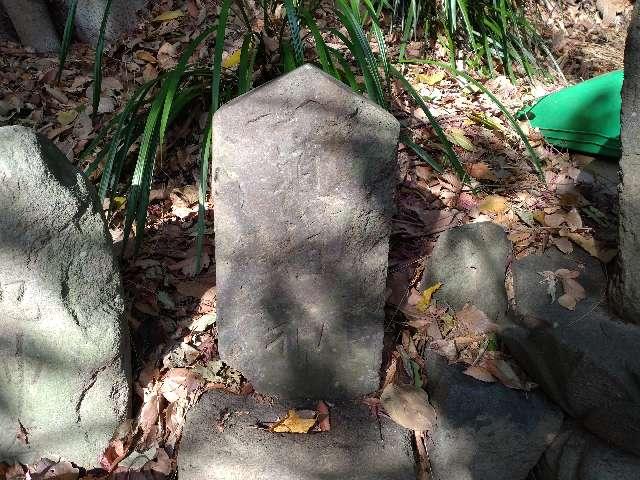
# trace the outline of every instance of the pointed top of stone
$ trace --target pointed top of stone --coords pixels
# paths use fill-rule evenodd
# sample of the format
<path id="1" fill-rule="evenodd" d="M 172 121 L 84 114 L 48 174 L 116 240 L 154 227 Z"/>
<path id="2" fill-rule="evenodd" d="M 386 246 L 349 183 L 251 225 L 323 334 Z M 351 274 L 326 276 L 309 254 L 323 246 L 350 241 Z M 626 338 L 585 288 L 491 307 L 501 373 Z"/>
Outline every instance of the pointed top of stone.
<path id="1" fill-rule="evenodd" d="M 313 66 L 307 64 L 232 101 L 215 114 L 213 124 L 213 194 L 215 205 L 215 239 L 219 348 L 222 360 L 242 371 L 258 391 L 290 399 L 351 399 L 378 389 L 384 322 L 383 306 L 394 189 L 396 184 L 396 149 L 400 125 L 392 115 Z"/>
<path id="2" fill-rule="evenodd" d="M 214 122 L 227 123 L 232 121 L 231 111 L 235 110 L 244 111 L 243 105 L 249 104 L 253 105 L 265 98 L 269 98 L 272 108 L 288 106 L 297 99 L 328 105 L 336 103 L 347 98 L 356 99 L 362 104 L 361 108 L 381 117 L 381 125 L 400 125 L 394 116 L 386 110 L 366 97 L 355 92 L 351 88 L 327 73 L 313 65 L 307 63 L 286 74 L 276 78 L 236 98 L 222 106 L 214 116 Z"/>

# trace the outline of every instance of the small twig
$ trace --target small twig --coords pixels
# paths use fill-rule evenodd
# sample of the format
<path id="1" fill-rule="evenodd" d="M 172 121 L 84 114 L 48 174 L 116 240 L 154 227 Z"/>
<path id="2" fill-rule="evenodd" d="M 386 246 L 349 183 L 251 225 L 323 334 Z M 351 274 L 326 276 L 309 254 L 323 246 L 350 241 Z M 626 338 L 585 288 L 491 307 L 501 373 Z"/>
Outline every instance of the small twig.
<path id="1" fill-rule="evenodd" d="M 415 442 L 418 458 L 419 469 L 418 473 L 417 480 L 435 480 L 431 466 L 428 454 L 425 443 L 425 438 L 423 432 L 414 432 L 414 436 Z"/>
<path id="2" fill-rule="evenodd" d="M 484 341 L 476 358 L 471 365 L 471 366 L 475 366 L 479 363 L 482 358 L 488 347 L 489 341 L 490 339 L 487 337 Z"/>

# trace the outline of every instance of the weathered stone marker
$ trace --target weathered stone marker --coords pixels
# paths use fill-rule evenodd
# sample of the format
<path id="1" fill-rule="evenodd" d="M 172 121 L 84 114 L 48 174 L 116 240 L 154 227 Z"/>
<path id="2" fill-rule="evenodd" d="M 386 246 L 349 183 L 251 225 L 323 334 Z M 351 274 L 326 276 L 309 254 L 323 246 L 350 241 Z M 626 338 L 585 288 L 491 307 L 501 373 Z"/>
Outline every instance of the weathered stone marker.
<path id="1" fill-rule="evenodd" d="M 180 473 L 182 480 L 213 478 L 221 480 L 255 479 L 312 480 L 323 478 L 414 480 L 414 457 L 407 431 L 389 420 L 378 421 L 357 398 L 378 389 L 382 348 L 384 295 L 399 125 L 391 115 L 314 67 L 306 65 L 227 104 L 215 114 L 213 126 L 216 270 L 219 346 L 221 358 L 244 372 L 259 393 L 276 394 L 281 401 L 268 406 L 254 398 L 234 398 L 218 392 L 208 392 L 189 414 L 181 442 Z M 256 426 L 283 418 L 289 408 L 315 408 L 316 403 L 305 400 L 332 400 L 330 431 L 302 435 L 273 433 Z M 214 422 L 224 417 L 224 428 L 216 428 Z"/>
<path id="2" fill-rule="evenodd" d="M 395 180 L 395 153 L 400 125 L 392 115 L 313 66 L 305 65 L 227 104 L 216 113 L 213 124 L 213 186 L 215 210 L 216 273 L 220 358 L 243 371 L 258 391 L 277 395 L 281 398 L 350 399 L 378 389 L 382 346 L 384 293 Z"/>
<path id="3" fill-rule="evenodd" d="M 93 466 L 120 422 L 126 418 L 129 410 L 130 376 L 128 330 L 124 319 L 120 277 L 113 254 L 111 240 L 93 187 L 51 142 L 26 127 L 0 127 L 0 460 L 29 463 L 43 456 L 66 458 L 84 466 Z M 17 439 L 18 432 L 26 433 L 26 441 Z"/>
<path id="4" fill-rule="evenodd" d="M 622 92 L 621 140 L 623 153 L 620 163 L 621 175 L 620 196 L 619 247 L 618 270 L 610 286 L 610 292 L 613 300 L 611 304 L 616 308 L 623 318 L 631 322 L 640 323 L 640 255 L 640 87 L 640 4 L 636 4 L 628 33 L 625 50 L 625 77 Z"/>

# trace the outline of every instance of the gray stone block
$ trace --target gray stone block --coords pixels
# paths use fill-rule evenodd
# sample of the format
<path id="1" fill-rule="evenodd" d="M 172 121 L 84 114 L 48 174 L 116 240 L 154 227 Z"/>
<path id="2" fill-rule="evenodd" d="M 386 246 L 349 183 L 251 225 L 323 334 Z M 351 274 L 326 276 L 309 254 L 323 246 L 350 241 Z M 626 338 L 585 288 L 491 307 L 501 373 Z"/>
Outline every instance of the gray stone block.
<path id="1" fill-rule="evenodd" d="M 84 466 L 93 466 L 119 424 L 129 413 L 130 379 L 129 341 L 118 267 L 113 254 L 111 239 L 93 186 L 49 140 L 24 127 L 0 127 L 0 334 L 0 460 L 30 463 L 43 456 L 54 458 L 63 457 Z M 20 426 L 27 430 L 28 445 L 15 439 Z"/>
<path id="2" fill-rule="evenodd" d="M 566 422 L 563 429 L 543 456 L 535 469 L 536 480 L 636 480 L 640 478 L 640 457 L 626 453 L 611 447 L 586 431 L 574 422 Z"/>
<path id="3" fill-rule="evenodd" d="M 524 480 L 535 465 L 562 425 L 563 415 L 559 408 L 547 400 L 540 391 L 526 392 L 509 389 L 499 384 L 484 383 L 464 374 L 458 366 L 449 364 L 435 352 L 428 349 L 425 356 L 428 376 L 427 389 L 431 403 L 436 410 L 438 423 L 430 434 L 428 449 L 434 478 L 452 480 Z"/>
<path id="4" fill-rule="evenodd" d="M 2 5 L 2 2 L 0 2 L 0 40 L 6 41 L 10 41 L 14 42 L 18 41 L 17 35 L 9 17 Z"/>
<path id="5" fill-rule="evenodd" d="M 637 347 L 640 343 L 640 327 L 619 322 L 605 310 L 603 295 L 604 280 L 598 263 L 588 264 L 590 258 L 577 251 L 571 256 L 561 254 L 553 249 L 540 256 L 530 256 L 512 263 L 517 310 L 512 326 L 503 329 L 501 335 L 509 349 L 519 363 L 542 389 L 571 416 L 584 422 L 586 428 L 603 439 L 629 452 L 640 455 L 640 358 L 637 354 Z M 537 272 L 562 268 L 578 269 L 587 262 L 586 270 L 577 280 L 585 287 L 588 297 L 578 303 L 576 310 L 572 312 L 556 304 L 550 305 L 545 285 L 539 282 Z M 535 323 L 526 317 L 538 319 Z"/>
<path id="6" fill-rule="evenodd" d="M 622 145 L 622 157 L 620 163 L 621 180 L 619 202 L 619 251 L 616 273 L 613 277 L 610 287 L 612 305 L 625 320 L 635 323 L 640 323 L 640 263 L 640 234 L 640 162 L 640 4 L 636 4 L 629 27 L 625 50 L 625 75 L 622 91 L 621 137 Z"/>
<path id="7" fill-rule="evenodd" d="M 513 274 L 515 301 L 515 313 L 519 315 L 527 315 L 539 318 L 553 324 L 563 325 L 580 321 L 588 317 L 597 307 L 606 305 L 606 279 L 601 265 L 599 261 L 579 248 L 570 254 L 563 254 L 557 248 L 553 247 L 548 249 L 541 255 L 530 255 L 513 262 L 511 266 Z M 558 270 L 565 269 L 581 272 L 576 280 L 585 290 L 587 297 L 577 303 L 575 310 L 568 310 L 557 302 L 552 300 L 541 272 Z M 560 281 L 557 281 L 556 299 L 564 293 Z"/>
<path id="8" fill-rule="evenodd" d="M 306 65 L 224 105 L 213 118 L 213 195 L 216 213 L 215 228 L 219 346 L 222 359 L 242 371 L 258 391 L 286 398 L 349 399 L 378 389 L 382 347 L 384 295 L 396 168 L 396 147 L 400 126 L 392 115 L 316 68 Z"/>
<path id="9" fill-rule="evenodd" d="M 113 0 L 105 31 L 105 36 L 107 40 L 112 41 L 116 40 L 125 33 L 129 32 L 136 27 L 138 20 L 137 12 L 143 8 L 145 3 L 144 0 Z M 78 38 L 82 41 L 95 45 L 98 39 L 101 25 L 107 0 L 83 0 L 78 3 L 75 18 L 75 32 Z M 60 16 L 66 19 L 66 9 L 55 13 Z M 64 5 L 68 8 L 70 0 L 63 0 Z"/>
<path id="10" fill-rule="evenodd" d="M 524 327 L 511 327 L 502 331 L 502 338 L 518 362 L 552 399 L 574 418 L 581 419 L 589 430 L 603 439 L 627 451 L 640 455 L 640 363 L 640 359 L 636 353 L 640 335 L 638 328 L 613 321 L 600 309 L 579 323 L 529 330 Z"/>
<path id="11" fill-rule="evenodd" d="M 46 3 L 42 0 L 2 0 L 2 5 L 10 18 L 14 28 L 21 42 L 25 46 L 31 47 L 38 52 L 51 52 L 58 51 L 60 47 L 60 41 L 54 25 L 49 14 Z"/>
<path id="12" fill-rule="evenodd" d="M 331 409 L 331 431 L 306 434 L 279 434 L 255 427 L 258 423 L 275 421 L 286 416 L 287 408 L 257 402 L 252 398 L 240 397 L 218 392 L 211 392 L 204 395 L 194 409 L 188 414 L 179 451 L 178 463 L 180 480 L 277 480 L 412 480 L 416 478 L 410 433 L 389 420 L 372 417 L 367 407 L 353 403 L 338 405 Z"/>
<path id="13" fill-rule="evenodd" d="M 436 293 L 434 299 L 450 304 L 456 310 L 460 309 L 467 303 L 474 305 L 481 310 L 493 321 L 499 324 L 505 320 L 507 308 L 507 298 L 504 284 L 507 262 L 512 250 L 512 246 L 501 226 L 488 222 L 481 222 L 453 228 L 440 235 L 426 266 L 419 288 L 423 290 L 440 281 L 443 285 Z"/>

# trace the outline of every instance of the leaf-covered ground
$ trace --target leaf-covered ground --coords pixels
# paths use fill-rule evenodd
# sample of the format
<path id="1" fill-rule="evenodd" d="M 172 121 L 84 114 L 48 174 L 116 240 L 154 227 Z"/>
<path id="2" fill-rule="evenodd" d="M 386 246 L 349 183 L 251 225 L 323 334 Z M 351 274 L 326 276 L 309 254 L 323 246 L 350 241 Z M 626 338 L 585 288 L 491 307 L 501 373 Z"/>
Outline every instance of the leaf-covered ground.
<path id="1" fill-rule="evenodd" d="M 601 177 L 601 164 L 590 157 L 558 151 L 544 144 L 538 131 L 525 130 L 543 164 L 546 184 L 536 176 L 523 146 L 496 105 L 474 87 L 432 66 L 402 66 L 405 74 L 427 102 L 453 144 L 472 180 L 465 186 L 451 171 L 440 175 L 400 144 L 398 157 L 403 179 L 397 190 L 397 214 L 394 218 L 389 270 L 387 313 L 389 336 L 385 352 L 385 375 L 379 392 L 392 383 L 424 383 L 428 376 L 420 352 L 433 342 L 448 359 L 468 364 L 467 373 L 482 381 L 498 381 L 511 388 L 529 389 L 534 386 L 497 346 L 491 320 L 471 304 L 458 312 L 429 302 L 436 285 L 422 293 L 414 287 L 439 233 L 453 226 L 489 219 L 507 228 L 517 258 L 541 250 L 552 243 L 565 253 L 581 247 L 606 264 L 616 251 L 616 199 L 611 177 Z M 207 388 L 248 395 L 253 390 L 242 374 L 219 360 L 216 343 L 216 302 L 212 204 L 207 211 L 207 234 L 202 273 L 195 275 L 195 226 L 198 208 L 197 161 L 206 118 L 196 110 L 168 136 L 168 147 L 160 154 L 151 195 L 145 240 L 138 256 L 124 252 L 123 278 L 134 348 L 134 416 L 105 449 L 101 469 L 86 472 L 67 462 L 42 461 L 30 466 L 0 464 L 0 478 L 168 478 L 176 471 L 175 460 L 185 414 Z M 15 44 L 0 43 L 0 124 L 28 124 L 54 141 L 69 159 L 77 163 L 78 154 L 125 101 L 136 86 L 175 65 L 183 48 L 215 19 L 216 3 L 209 0 L 159 0 L 135 33 L 107 50 L 99 116 L 90 117 L 93 50 L 80 44 L 73 47 L 60 85 L 55 83 L 56 56 L 35 54 Z M 626 24 L 624 15 L 613 16 L 613 24 L 604 24 L 592 2 L 570 2 L 566 8 L 539 6 L 545 34 L 569 83 L 621 68 Z M 513 112 L 539 96 L 564 86 L 562 78 L 520 80 L 513 86 L 504 75 L 482 82 Z M 394 87 L 393 110 L 415 140 L 437 158 L 443 156 L 436 136 L 420 109 Z M 580 278 L 573 272 L 547 272 L 549 289 L 562 282 L 566 298 L 557 300 L 568 309 L 581 299 Z M 123 197 L 116 197 L 109 226 L 117 245 L 122 241 Z M 233 54 L 242 42 L 232 31 L 225 47 L 229 67 L 234 68 Z M 283 425 L 307 425 L 309 416 L 283 413 Z M 427 46 L 413 41 L 408 48 L 409 57 L 422 57 Z M 212 56 L 211 41 L 197 50 L 194 61 Z M 384 412 L 377 394 L 365 400 L 375 412 Z M 316 428 L 331 428 L 319 406 Z M 397 47 L 398 35 L 390 33 L 387 39 L 393 50 Z M 446 52 L 436 46 L 435 57 L 446 59 Z M 29 432 L 16 432 L 26 442 Z M 417 450 L 425 455 L 420 441 Z"/>

